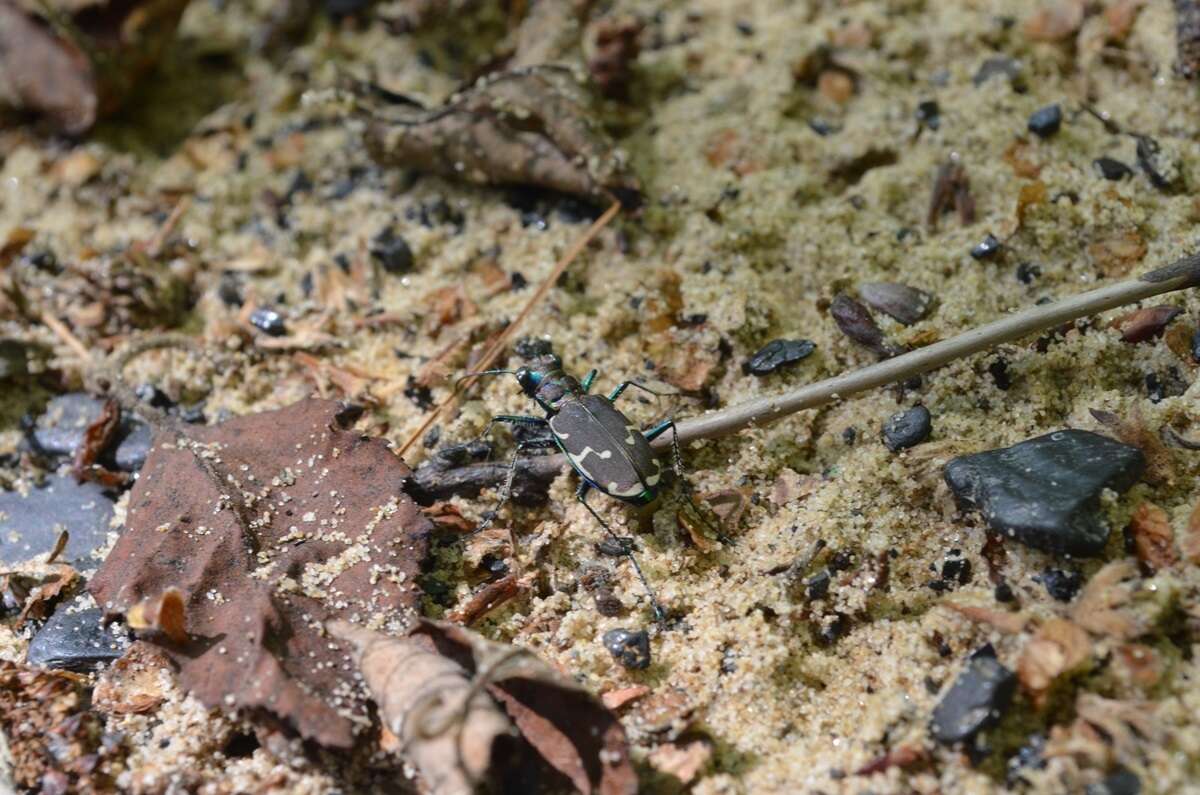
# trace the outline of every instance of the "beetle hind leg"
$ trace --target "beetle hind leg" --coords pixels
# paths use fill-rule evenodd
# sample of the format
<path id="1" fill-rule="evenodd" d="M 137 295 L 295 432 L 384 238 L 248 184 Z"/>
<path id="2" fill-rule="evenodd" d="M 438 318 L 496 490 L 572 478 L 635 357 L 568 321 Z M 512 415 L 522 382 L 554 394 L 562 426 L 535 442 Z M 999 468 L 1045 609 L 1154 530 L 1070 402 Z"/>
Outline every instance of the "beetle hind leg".
<path id="1" fill-rule="evenodd" d="M 617 535 L 610 525 L 587 503 L 587 496 L 592 487 L 587 481 L 582 481 L 577 489 L 576 498 L 588 511 L 607 533 L 625 549 L 625 554 L 629 560 L 648 595 L 656 621 L 662 624 L 665 620 L 666 615 L 646 577 L 631 549 L 631 545 L 626 544 L 624 539 Z"/>
<path id="2" fill-rule="evenodd" d="M 494 521 L 501 510 L 511 497 L 515 474 L 520 455 L 523 450 L 542 446 L 539 440 L 518 443 L 509 462 L 505 482 L 501 490 L 499 500 L 494 509 L 483 514 L 483 520 L 477 528 L 464 536 L 471 537 L 487 529 Z"/>
<path id="3" fill-rule="evenodd" d="M 733 543 L 719 528 L 713 527 L 697 504 L 694 492 L 690 483 L 686 478 L 682 461 L 676 425 L 672 416 L 652 426 L 642 433 L 648 441 L 652 441 L 669 430 L 672 434 L 672 468 L 679 482 L 683 495 L 691 509 L 705 526 L 723 544 Z"/>

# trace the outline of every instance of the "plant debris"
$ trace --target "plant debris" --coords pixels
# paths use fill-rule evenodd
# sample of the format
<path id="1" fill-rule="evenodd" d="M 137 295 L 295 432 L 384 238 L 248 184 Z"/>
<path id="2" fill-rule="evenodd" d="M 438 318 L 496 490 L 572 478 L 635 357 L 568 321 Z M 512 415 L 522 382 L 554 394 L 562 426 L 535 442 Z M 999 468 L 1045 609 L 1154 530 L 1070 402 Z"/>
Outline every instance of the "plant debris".
<path id="1" fill-rule="evenodd" d="M 637 779 L 630 761 L 624 731 L 615 717 L 594 698 L 524 649 L 493 642 L 453 624 L 421 620 L 406 639 L 392 638 L 339 621 L 330 625 L 331 633 L 352 643 L 362 673 L 378 704 L 382 721 L 400 740 L 405 751 L 435 793 L 467 792 L 496 774 L 493 766 L 514 761 L 511 754 L 498 753 L 498 744 L 513 734 L 513 726 L 542 759 L 583 794 L 618 795 L 637 792 Z"/>
<path id="2" fill-rule="evenodd" d="M 215 426 L 160 431 L 130 499 L 129 526 L 89 586 L 109 615 L 125 615 L 129 623 L 162 630 L 151 637 L 178 665 L 181 685 L 212 708 L 259 710 L 276 716 L 304 736 L 329 746 L 349 747 L 367 708 L 320 628 L 325 619 L 355 616 L 386 622 L 403 621 L 415 611 L 420 594 L 414 579 L 425 556 L 430 523 L 400 488 L 410 471 L 380 440 L 361 437 L 349 428 L 357 413 L 331 401 L 306 400 L 283 409 L 236 418 Z M 180 616 L 172 589 L 177 589 L 185 616 Z"/>
<path id="3" fill-rule="evenodd" d="M 93 705 L 101 711 L 112 714 L 140 714 L 152 712 L 162 704 L 166 697 L 163 684 L 164 678 L 170 676 L 171 662 L 165 654 L 149 643 L 139 641 L 132 644 L 129 649 L 100 676 L 92 695 Z"/>
<path id="4" fill-rule="evenodd" d="M 1071 610 L 1070 617 L 1077 624 L 1097 635 L 1123 640 L 1132 639 L 1141 633 L 1142 629 L 1140 622 L 1124 608 L 1130 601 L 1138 584 L 1128 581 L 1137 576 L 1137 565 L 1131 558 L 1109 562 L 1095 573 Z"/>
<path id="5" fill-rule="evenodd" d="M 1180 560 L 1175 545 L 1174 534 L 1167 513 L 1160 507 L 1148 501 L 1139 504 L 1131 519 L 1130 530 L 1134 543 L 1135 552 L 1139 560 L 1154 572 L 1173 566 Z"/>
<path id="6" fill-rule="evenodd" d="M 126 99 L 137 80 L 155 64 L 174 35 L 175 28 L 187 4 L 186 0 L 116 2 L 112 0 L 36 4 L 5 0 L 0 3 L 0 101 L 46 115 L 63 133 L 80 134 L 89 129 L 100 117 L 112 112 Z"/>
<path id="7" fill-rule="evenodd" d="M 963 166 L 955 162 L 948 162 L 940 166 L 936 175 L 926 219 L 926 224 L 930 230 L 936 231 L 940 217 L 951 208 L 955 210 L 962 225 L 966 226 L 975 222 L 975 202 L 971 194 L 969 179 Z"/>
<path id="8" fill-rule="evenodd" d="M 381 163 L 430 170 L 475 183 L 489 185 L 531 185 L 599 201 L 616 201 L 635 206 L 640 188 L 622 158 L 589 114 L 579 88 L 568 70 L 550 66 L 519 69 L 486 77 L 439 108 L 427 110 L 410 100 L 404 105 L 373 112 L 367 135 L 367 146 Z"/>
<path id="9" fill-rule="evenodd" d="M 1070 621 L 1060 618 L 1051 618 L 1044 623 L 1026 644 L 1017 663 L 1017 673 L 1021 686 L 1039 708 L 1045 703 L 1048 690 L 1058 678 L 1079 668 L 1090 659 L 1092 651 L 1091 640 L 1082 628 Z"/>
<path id="10" fill-rule="evenodd" d="M 1200 73 L 1200 3 L 1195 0 L 1174 0 L 1174 7 L 1176 18 L 1177 59 L 1176 71 L 1185 78 L 1193 78 Z"/>

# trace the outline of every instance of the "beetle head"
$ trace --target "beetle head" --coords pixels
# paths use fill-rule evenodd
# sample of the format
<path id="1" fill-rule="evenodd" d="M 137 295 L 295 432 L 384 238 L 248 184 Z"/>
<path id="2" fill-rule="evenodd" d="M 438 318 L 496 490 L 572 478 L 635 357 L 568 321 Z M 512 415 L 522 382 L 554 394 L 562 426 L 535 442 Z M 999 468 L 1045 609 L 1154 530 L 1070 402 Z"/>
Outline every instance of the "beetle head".
<path id="1" fill-rule="evenodd" d="M 526 395 L 533 397 L 537 392 L 546 377 L 561 372 L 561 360 L 557 355 L 550 354 L 533 358 L 528 365 L 518 368 L 515 372 L 515 376 Z"/>

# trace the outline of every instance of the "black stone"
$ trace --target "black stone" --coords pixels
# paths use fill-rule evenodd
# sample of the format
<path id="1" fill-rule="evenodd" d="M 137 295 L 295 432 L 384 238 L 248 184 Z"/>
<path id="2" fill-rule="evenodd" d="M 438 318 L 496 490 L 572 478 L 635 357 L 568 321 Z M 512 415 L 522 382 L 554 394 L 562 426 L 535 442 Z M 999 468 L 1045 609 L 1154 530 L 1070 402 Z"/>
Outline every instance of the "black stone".
<path id="1" fill-rule="evenodd" d="M 69 605 L 60 606 L 29 642 L 27 661 L 32 665 L 83 672 L 90 672 L 119 658 L 128 647 L 129 641 L 102 625 L 102 610 L 96 607 L 81 609 L 77 600 Z"/>
<path id="2" fill-rule="evenodd" d="M 244 301 L 242 292 L 240 279 L 235 275 L 231 273 L 224 273 L 220 279 L 218 287 L 218 296 L 224 304 L 230 307 L 241 307 Z"/>
<path id="3" fill-rule="evenodd" d="M 1003 582 L 996 585 L 994 589 L 994 597 L 997 602 L 1006 603 L 1013 601 L 1015 597 L 1011 587 L 1006 583 Z"/>
<path id="4" fill-rule="evenodd" d="M 270 336 L 279 337 L 287 334 L 286 324 L 281 314 L 275 310 L 267 307 L 259 307 L 252 312 L 249 319 L 251 324 Z"/>
<path id="5" fill-rule="evenodd" d="M 766 375 L 808 357 L 815 349 L 815 344 L 809 340 L 776 339 L 770 342 L 751 357 L 743 365 L 743 372 L 760 376 Z"/>
<path id="6" fill-rule="evenodd" d="M 166 410 L 174 407 L 174 402 L 161 390 L 153 384 L 147 383 L 143 383 L 136 388 L 135 393 L 139 400 L 153 407 Z"/>
<path id="7" fill-rule="evenodd" d="M 1044 586 L 1051 597 L 1058 601 L 1066 603 L 1072 600 L 1083 584 L 1083 575 L 1077 571 L 1064 571 L 1060 569 L 1049 568 L 1033 578 Z"/>
<path id="8" fill-rule="evenodd" d="M 1029 117 L 1027 126 L 1029 131 L 1043 138 L 1051 137 L 1059 131 L 1063 117 L 1061 109 L 1057 103 L 1039 109 Z"/>
<path id="9" fill-rule="evenodd" d="M 1141 783 L 1139 777 L 1134 773 L 1126 769 L 1120 769 L 1107 777 L 1100 782 L 1089 785 L 1085 791 L 1085 795 L 1140 795 L 1141 789 Z"/>
<path id="10" fill-rule="evenodd" d="M 992 378 L 995 385 L 999 390 L 1004 391 L 1008 390 L 1012 384 L 1011 376 L 1008 369 L 1008 363 L 1004 358 L 999 358 L 990 363 L 987 369 Z"/>
<path id="11" fill-rule="evenodd" d="M 420 410 L 425 411 L 432 407 L 434 403 L 431 388 L 417 383 L 414 377 L 410 376 L 406 384 L 404 391 L 404 395 L 417 406 Z"/>
<path id="12" fill-rule="evenodd" d="M 806 597 L 809 601 L 823 599 L 828 593 L 831 582 L 831 574 L 827 568 L 807 580 L 805 584 Z"/>
<path id="13" fill-rule="evenodd" d="M 989 233 L 983 240 L 971 249 L 970 253 L 971 257 L 979 261 L 992 259 L 999 253 L 1001 246 L 1000 241 L 993 235 Z"/>
<path id="14" fill-rule="evenodd" d="M 1016 274 L 1019 281 L 1024 284 L 1031 284 L 1034 280 L 1042 275 L 1040 267 L 1027 262 L 1023 262 L 1018 265 Z"/>
<path id="15" fill-rule="evenodd" d="M 893 452 L 910 448 L 926 440 L 930 435 L 932 428 L 930 412 L 923 406 L 919 405 L 894 415 L 887 420 L 883 427 L 883 440 L 886 446 Z"/>
<path id="16" fill-rule="evenodd" d="M 1098 514 L 1100 492 L 1106 487 L 1123 492 L 1135 483 L 1146 465 L 1141 450 L 1101 435 L 1077 429 L 1068 429 L 1027 440 L 1011 447 L 982 452 L 953 459 L 945 466 L 944 478 L 962 506 L 979 509 L 991 528 L 1031 547 L 1058 554 L 1093 556 L 1101 553 L 1111 532 Z"/>
<path id="17" fill-rule="evenodd" d="M 649 666 L 651 659 L 650 645 L 648 634 L 643 630 L 614 629 L 605 633 L 603 637 L 604 645 L 622 666 L 629 669 L 644 669 Z"/>
<path id="18" fill-rule="evenodd" d="M 61 528 L 69 533 L 67 545 L 61 556 L 65 562 L 85 564 L 91 553 L 106 544 L 113 512 L 113 502 L 99 485 L 92 483 L 77 483 L 72 476 L 51 475 L 41 487 L 33 488 L 26 496 L 14 491 L 0 491 L 0 563 L 13 564 L 47 554 L 54 548 Z"/>
<path id="19" fill-rule="evenodd" d="M 414 263 L 414 255 L 407 241 L 401 236 L 396 233 L 392 227 L 387 227 L 372 239 L 370 253 L 388 273 L 399 274 L 410 271 Z"/>
<path id="20" fill-rule="evenodd" d="M 930 728 L 934 738 L 939 742 L 947 745 L 970 740 L 980 731 L 996 724 L 1011 702 L 1017 684 L 1015 675 L 997 661 L 994 650 L 989 643 L 971 655 L 965 668 L 942 697 L 933 712 Z"/>
<path id="21" fill-rule="evenodd" d="M 1103 178 L 1110 181 L 1119 181 L 1132 176 L 1133 170 L 1126 164 L 1118 160 L 1107 157 L 1102 157 L 1093 160 L 1093 166 L 1099 175 Z"/>
<path id="22" fill-rule="evenodd" d="M 52 399 L 29 433 L 28 440 L 30 446 L 36 453 L 53 458 L 71 459 L 82 442 L 86 428 L 100 417 L 103 407 L 103 401 L 85 393 L 69 393 Z M 150 427 L 140 419 L 124 412 L 113 440 L 98 461 L 106 467 L 128 472 L 139 471 L 148 453 L 153 433 Z"/>
<path id="23" fill-rule="evenodd" d="M 837 132 L 837 128 L 822 120 L 818 119 L 811 119 L 807 122 L 810 129 L 820 137 L 826 137 L 833 133 Z"/>
<path id="24" fill-rule="evenodd" d="M 940 108 L 938 103 L 934 100 L 927 100 L 919 103 L 916 110 L 916 119 L 918 123 L 932 130 L 938 130 L 940 126 Z"/>
<path id="25" fill-rule="evenodd" d="M 1157 141 L 1146 136 L 1138 136 L 1136 150 L 1137 163 L 1148 178 L 1153 186 L 1161 190 L 1170 190 L 1176 187 L 1179 180 L 1179 164 L 1167 153 L 1163 151 Z"/>

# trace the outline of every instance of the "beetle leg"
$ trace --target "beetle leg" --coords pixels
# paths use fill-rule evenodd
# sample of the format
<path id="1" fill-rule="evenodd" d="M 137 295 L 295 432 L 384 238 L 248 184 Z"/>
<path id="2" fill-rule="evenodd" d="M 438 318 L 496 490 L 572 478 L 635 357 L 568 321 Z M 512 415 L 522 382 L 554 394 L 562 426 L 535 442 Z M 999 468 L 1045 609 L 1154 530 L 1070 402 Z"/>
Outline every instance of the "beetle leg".
<path id="1" fill-rule="evenodd" d="M 594 368 L 587 373 L 581 383 L 581 387 L 584 393 L 588 392 L 598 374 L 598 370 Z"/>
<path id="2" fill-rule="evenodd" d="M 481 433 L 476 437 L 475 441 L 480 441 L 489 435 L 494 425 L 498 423 L 504 423 L 513 425 L 543 426 L 548 425 L 547 419 L 530 416 L 516 415 L 497 415 L 492 417 Z"/>
<path id="3" fill-rule="evenodd" d="M 656 620 L 661 624 L 665 619 L 665 613 L 657 600 L 655 594 L 634 555 L 630 546 L 624 544 L 623 539 L 615 533 L 612 529 L 594 509 L 587 503 L 587 496 L 591 489 L 591 485 L 583 480 L 577 489 L 576 496 L 578 500 L 613 539 L 620 543 L 626 549 L 625 554 L 629 559 L 649 597 Z"/>
<path id="4" fill-rule="evenodd" d="M 623 381 L 615 387 L 608 397 L 610 402 L 615 402 L 629 387 L 633 387 L 657 397 L 681 395 L 681 393 L 676 391 L 668 392 L 662 392 L 651 389 L 635 381 Z"/>
<path id="5" fill-rule="evenodd" d="M 673 458 L 672 467 L 677 477 L 684 495 L 694 513 L 698 516 L 703 524 L 724 544 L 732 543 L 719 529 L 713 528 L 697 506 L 691 485 L 685 476 L 678 439 L 677 429 L 673 418 L 668 417 L 642 433 L 649 442 L 671 429 L 672 434 L 672 454 Z"/>
<path id="6" fill-rule="evenodd" d="M 473 536 L 487 529 L 495 519 L 499 512 L 511 497 L 512 486 L 515 478 L 516 466 L 522 451 L 527 448 L 538 446 L 539 442 L 535 441 L 528 441 L 517 444 L 509 464 L 505 482 L 502 488 L 499 501 L 493 510 L 485 514 L 483 520 L 477 528 L 468 535 Z"/>

